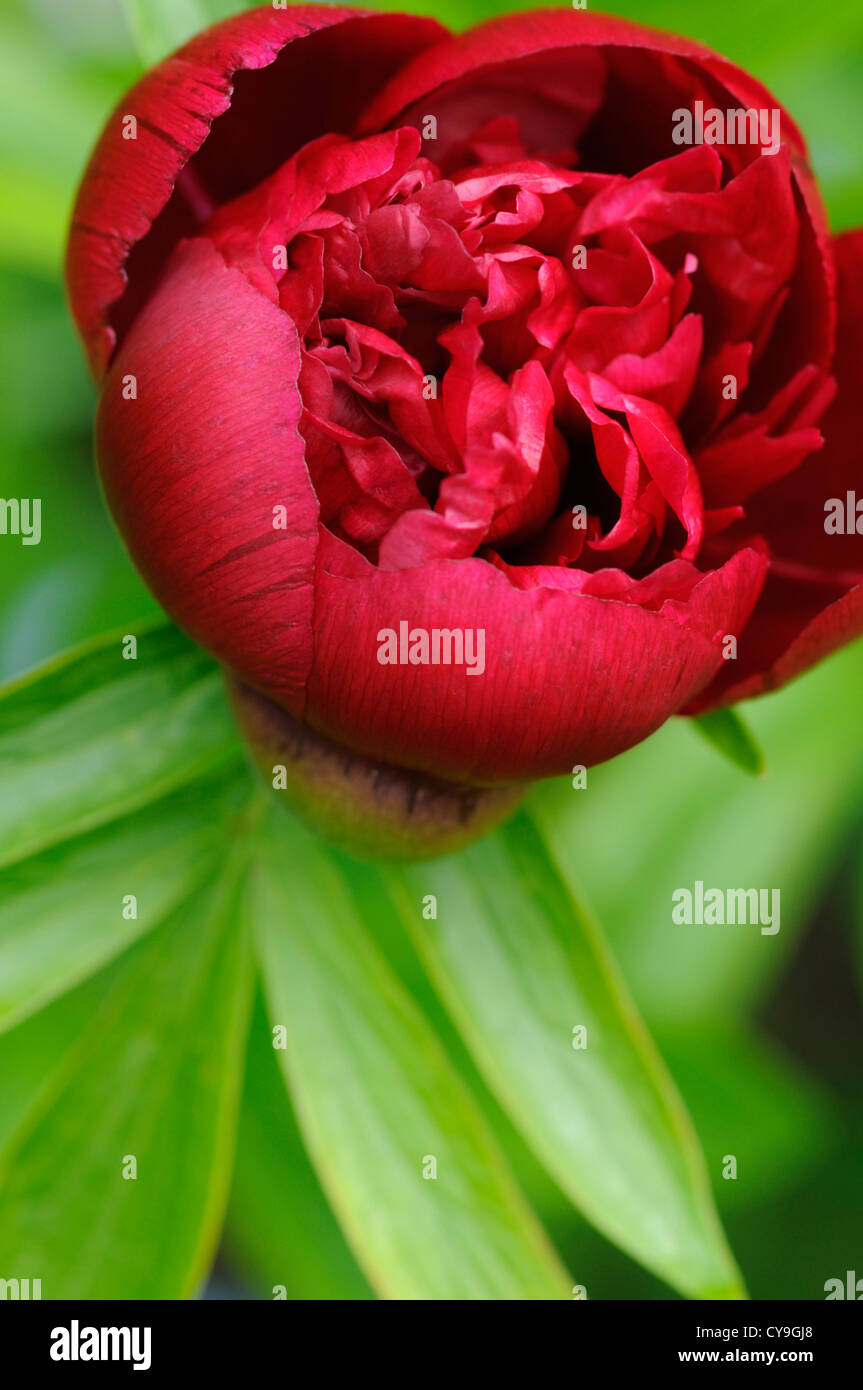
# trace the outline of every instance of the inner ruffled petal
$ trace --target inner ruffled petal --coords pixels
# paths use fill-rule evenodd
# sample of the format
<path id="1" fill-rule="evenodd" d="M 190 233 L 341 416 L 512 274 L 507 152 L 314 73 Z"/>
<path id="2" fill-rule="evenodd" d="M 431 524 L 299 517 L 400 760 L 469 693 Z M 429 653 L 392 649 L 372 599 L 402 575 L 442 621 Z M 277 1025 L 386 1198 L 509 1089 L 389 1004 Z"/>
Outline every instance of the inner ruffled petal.
<path id="1" fill-rule="evenodd" d="M 788 150 L 740 161 L 702 144 L 629 173 L 583 167 L 585 153 L 563 139 L 559 149 L 542 151 L 515 105 L 515 114 L 483 116 L 472 133 L 446 145 L 407 126 L 355 141 L 331 134 L 308 144 L 260 186 L 215 214 L 207 230 L 226 261 L 292 318 L 304 346 L 301 385 L 306 460 L 325 527 L 382 569 L 476 556 L 575 590 L 649 604 L 651 575 L 664 595 L 697 581 L 707 539 L 743 533 L 749 496 L 794 468 L 820 443 L 818 420 L 830 398 L 830 382 L 815 364 L 798 370 L 764 402 L 746 398 L 753 374 L 775 338 L 797 257 L 798 217 Z"/>

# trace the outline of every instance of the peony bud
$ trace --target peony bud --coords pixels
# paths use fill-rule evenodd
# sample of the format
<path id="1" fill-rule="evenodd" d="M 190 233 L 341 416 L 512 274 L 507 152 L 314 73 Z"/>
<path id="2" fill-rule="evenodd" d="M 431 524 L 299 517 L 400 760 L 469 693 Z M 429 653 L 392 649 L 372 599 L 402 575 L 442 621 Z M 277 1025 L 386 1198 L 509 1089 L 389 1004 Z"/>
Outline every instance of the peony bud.
<path id="1" fill-rule="evenodd" d="M 770 690 L 863 629 L 860 537 L 824 531 L 824 503 L 853 487 L 862 412 L 863 235 L 830 240 L 800 131 L 759 83 L 699 45 L 589 12 L 519 13 L 451 38 L 432 20 L 323 7 L 252 10 L 206 32 L 144 77 L 108 123 L 79 192 L 67 259 L 71 302 L 101 388 L 96 449 L 108 502 L 141 573 L 174 619 L 257 696 L 235 693 L 242 726 L 264 764 L 284 745 L 292 789 L 335 834 L 370 815 L 389 847 L 442 843 L 499 815 L 510 799 L 462 789 L 517 784 L 606 760 L 646 737 L 668 718 Z M 137 117 L 137 139 L 124 140 L 121 115 Z"/>

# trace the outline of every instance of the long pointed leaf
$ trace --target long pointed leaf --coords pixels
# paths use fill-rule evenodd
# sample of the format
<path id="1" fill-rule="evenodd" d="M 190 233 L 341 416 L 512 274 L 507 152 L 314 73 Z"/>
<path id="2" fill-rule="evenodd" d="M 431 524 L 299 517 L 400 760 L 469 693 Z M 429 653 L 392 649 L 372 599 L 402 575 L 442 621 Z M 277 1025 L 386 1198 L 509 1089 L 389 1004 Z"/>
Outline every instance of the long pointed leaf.
<path id="1" fill-rule="evenodd" d="M 138 808 L 238 757 L 237 736 L 224 697 L 220 675 L 214 663 L 171 626 L 144 624 L 90 642 L 0 690 L 0 868 L 51 846 Z M 123 637 L 137 635 L 137 659 L 123 659 Z"/>
<path id="2" fill-rule="evenodd" d="M 4 871 L 0 913 L 0 1031 L 16 1025 L 24 1016 L 43 1007 L 52 998 L 67 991 L 155 927 L 185 898 L 217 873 L 231 822 L 249 796 L 248 779 L 239 771 L 233 778 L 202 781 L 119 821 L 52 848 Z"/>
<path id="3" fill-rule="evenodd" d="M 236 925 L 238 882 L 236 864 L 209 891 L 189 903 L 109 971 L 100 1009 L 78 1041 L 68 1040 L 68 1048 L 0 1152 L 0 1268 L 21 1277 L 40 1277 L 43 1299 L 182 1298 L 194 1293 L 212 1260 L 228 1189 L 252 981 L 246 936 Z M 17 1044 L 29 1045 L 39 1030 L 39 1015 L 2 1039 L 2 1056 L 14 1062 Z"/>
<path id="4" fill-rule="evenodd" d="M 239 1269 L 259 1296 L 270 1299 L 283 1289 L 288 1300 L 346 1300 L 369 1299 L 373 1296 L 349 1250 L 307 1157 L 276 1058 L 270 1026 L 261 1000 L 253 1015 L 233 1179 L 223 1241 L 233 1268 Z"/>
<path id="5" fill-rule="evenodd" d="M 355 1254 L 372 1284 L 385 1296 L 412 1299 L 551 1299 L 568 1297 L 568 1283 L 539 1226 L 519 1192 L 499 1150 L 437 1040 L 372 943 L 367 923 L 358 917 L 334 861 L 319 844 L 275 809 L 268 817 L 252 872 L 250 908 L 256 928 L 272 1024 L 285 1029 L 287 1047 L 278 1050 L 310 1156 Z"/>
<path id="6" fill-rule="evenodd" d="M 528 815 L 524 812 L 458 857 L 386 873 L 406 925 L 490 1087 L 552 1175 L 584 1214 L 612 1240 L 685 1294 L 709 1298 L 742 1297 L 742 1284 L 716 1218 L 701 1152 L 681 1100 L 629 998 L 593 920 L 568 894 Z M 437 920 L 424 918 L 421 906 L 429 894 L 437 898 Z"/>

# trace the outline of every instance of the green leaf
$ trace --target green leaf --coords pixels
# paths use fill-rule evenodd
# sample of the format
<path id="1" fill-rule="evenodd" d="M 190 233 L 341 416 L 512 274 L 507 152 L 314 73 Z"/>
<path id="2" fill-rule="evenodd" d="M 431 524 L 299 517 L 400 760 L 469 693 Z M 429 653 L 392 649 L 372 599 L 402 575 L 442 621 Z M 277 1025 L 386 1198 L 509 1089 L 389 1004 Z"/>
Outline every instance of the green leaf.
<path id="1" fill-rule="evenodd" d="M 0 1075 L 4 1079 L 0 1090 L 0 1154 L 4 1150 L 12 1136 L 73 1043 L 83 1034 L 102 1004 L 108 981 L 114 977 L 109 968 L 54 1001 L 38 1013 L 31 1015 L 12 1030 L 0 1035 Z"/>
<path id="2" fill-rule="evenodd" d="M 252 1023 L 234 1172 L 223 1243 L 232 1267 L 249 1280 L 257 1296 L 272 1300 L 278 1286 L 284 1287 L 288 1300 L 331 1301 L 372 1299 L 372 1294 L 349 1250 L 308 1159 L 278 1065 L 263 1001 L 259 999 Z"/>
<path id="3" fill-rule="evenodd" d="M 229 782 L 200 782 L 142 811 L 46 851 L 4 872 L 4 894 L 0 903 L 0 1031 L 10 1027 L 60 993 L 67 991 L 160 923 L 177 904 L 216 873 L 222 859 L 230 821 L 250 792 L 247 778 L 242 773 Z"/>
<path id="4" fill-rule="evenodd" d="M 41 1277 L 43 1299 L 189 1298 L 199 1286 L 214 1253 L 229 1183 L 252 981 L 247 938 L 236 922 L 240 867 L 234 859 L 208 891 L 189 900 L 158 929 L 105 972 L 97 1010 L 77 1037 L 72 1037 L 0 1152 L 0 1268 L 18 1277 Z M 19 1057 L 25 1064 L 44 1015 L 38 1015 L 0 1040 L 0 1055 L 14 1066 Z M 55 1032 L 67 1001 L 48 1011 Z M 135 1179 L 123 1177 L 132 1156 L 138 1165 Z M 94 981 L 84 988 L 80 998 L 93 998 Z"/>
<path id="5" fill-rule="evenodd" d="M 0 867 L 22 859 L 145 805 L 240 756 L 237 735 L 223 694 L 221 677 L 213 662 L 170 625 L 146 623 L 86 644 L 0 690 L 0 781 L 5 792 L 0 807 Z M 128 634 L 137 637 L 137 659 L 123 659 L 123 641 Z"/>
<path id="6" fill-rule="evenodd" d="M 128 21 L 142 58 L 148 66 L 157 62 L 179 47 L 195 34 L 207 27 L 209 20 L 205 7 L 197 0 L 124 0 Z"/>
<path id="7" fill-rule="evenodd" d="M 749 727 L 736 709 L 727 707 L 699 716 L 693 722 L 698 731 L 734 765 L 753 776 L 761 775 L 766 770 L 763 754 Z"/>
<path id="8" fill-rule="evenodd" d="M 425 1020 L 387 966 L 358 915 L 334 858 L 276 808 L 269 811 L 251 874 L 249 905 L 257 935 L 271 1022 L 285 1030 L 286 1047 L 277 1050 L 312 1162 L 360 1265 L 380 1295 L 402 1299 L 554 1299 L 568 1296 L 568 1281 L 478 1111 Z"/>
<path id="9" fill-rule="evenodd" d="M 629 998 L 593 919 L 567 892 L 528 814 L 523 812 L 460 856 L 385 874 L 404 921 L 489 1087 L 556 1181 L 594 1225 L 634 1257 L 687 1295 L 706 1298 L 743 1297 L 741 1281 L 717 1221 L 700 1147 L 680 1098 Z M 426 920 L 421 909 L 432 893 L 438 918 Z"/>

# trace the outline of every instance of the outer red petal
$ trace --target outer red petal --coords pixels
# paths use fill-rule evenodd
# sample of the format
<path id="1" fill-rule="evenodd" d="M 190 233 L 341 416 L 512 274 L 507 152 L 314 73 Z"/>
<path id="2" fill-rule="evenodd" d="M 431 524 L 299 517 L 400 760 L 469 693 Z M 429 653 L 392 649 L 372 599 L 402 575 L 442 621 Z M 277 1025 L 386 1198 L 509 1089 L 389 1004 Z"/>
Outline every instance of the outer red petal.
<path id="1" fill-rule="evenodd" d="M 268 6 L 239 15 L 209 29 L 151 70 L 123 99 L 109 120 L 85 172 L 74 210 L 67 256 L 67 278 L 72 309 L 96 378 L 103 376 L 117 340 L 147 295 L 176 240 L 195 231 L 214 206 L 252 187 L 307 141 L 328 130 L 348 131 L 370 96 L 410 58 L 446 33 L 434 20 L 318 5 L 300 6 L 281 11 Z M 137 139 L 123 138 L 123 118 L 132 115 L 137 119 Z"/>
<path id="2" fill-rule="evenodd" d="M 659 611 L 550 588 L 516 589 L 502 572 L 483 560 L 438 561 L 410 570 L 383 573 L 331 537 L 321 536 L 316 587 L 314 666 L 309 680 L 306 719 L 315 729 L 368 755 L 451 778 L 485 784 L 564 773 L 576 764 L 592 765 L 615 755 L 649 735 L 709 680 L 721 661 L 720 636 L 742 627 L 763 582 L 763 559 L 751 551 L 741 552 L 720 571 L 707 575 L 684 603 L 671 601 Z M 412 628 L 485 630 L 485 672 L 469 676 L 464 665 L 380 665 L 378 632 L 404 621 Z"/>
<path id="3" fill-rule="evenodd" d="M 142 310 L 120 348 L 104 383 L 97 424 L 97 455 L 108 502 L 137 567 L 166 609 L 198 643 L 253 684 L 264 685 L 299 715 L 311 659 L 314 562 L 318 535 L 318 505 L 303 461 L 298 390 L 299 346 L 291 319 L 250 286 L 240 270 L 229 269 L 210 242 L 200 238 L 180 245 L 158 290 Z M 274 527 L 274 510 L 284 506 L 284 528 Z M 130 387 L 135 378 L 137 399 L 127 399 Z"/>
<path id="4" fill-rule="evenodd" d="M 824 532 L 825 504 L 830 498 L 844 499 L 848 490 L 863 498 L 863 230 L 839 237 L 834 244 L 839 274 L 839 328 L 834 370 L 838 384 L 837 395 L 823 422 L 826 445 L 794 472 L 758 496 L 747 510 L 748 521 L 766 537 L 773 557 L 764 593 L 739 642 L 739 657 L 692 706 L 690 713 L 774 690 L 863 631 L 863 535 L 831 535 Z"/>
<path id="5" fill-rule="evenodd" d="M 554 9 L 501 16 L 444 41 L 418 60 L 408 63 L 374 99 L 362 118 L 361 129 L 372 129 L 391 123 L 399 113 L 446 83 L 503 62 L 543 52 L 575 47 L 608 47 L 640 49 L 694 60 L 746 106 L 762 107 L 775 105 L 775 99 L 756 79 L 696 41 L 641 26 L 624 19 L 591 12 Z M 798 127 L 783 110 L 783 138 L 805 156 L 806 144 Z"/>

